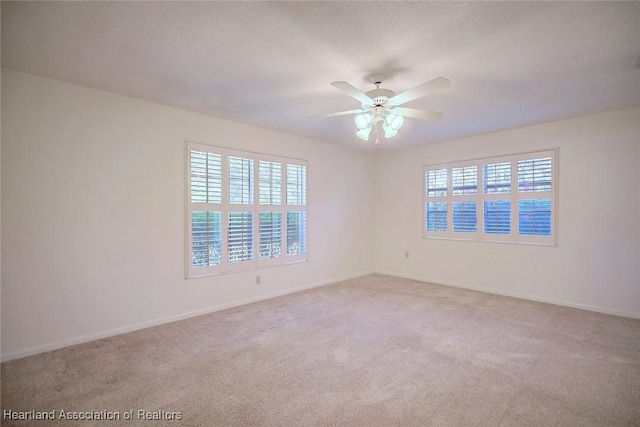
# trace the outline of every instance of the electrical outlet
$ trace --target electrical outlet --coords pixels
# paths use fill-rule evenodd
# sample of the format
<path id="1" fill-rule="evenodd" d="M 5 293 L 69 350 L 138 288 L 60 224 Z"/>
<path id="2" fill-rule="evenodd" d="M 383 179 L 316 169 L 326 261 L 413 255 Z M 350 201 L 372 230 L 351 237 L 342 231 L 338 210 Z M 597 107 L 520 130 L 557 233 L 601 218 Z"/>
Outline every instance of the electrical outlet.
<path id="1" fill-rule="evenodd" d="M 409 258 L 410 255 L 408 250 L 407 252 L 406 250 L 405 254 L 405 258 Z"/>
<path id="2" fill-rule="evenodd" d="M 256 285 L 260 285 L 261 283 L 261 278 L 258 274 L 256 277 Z"/>

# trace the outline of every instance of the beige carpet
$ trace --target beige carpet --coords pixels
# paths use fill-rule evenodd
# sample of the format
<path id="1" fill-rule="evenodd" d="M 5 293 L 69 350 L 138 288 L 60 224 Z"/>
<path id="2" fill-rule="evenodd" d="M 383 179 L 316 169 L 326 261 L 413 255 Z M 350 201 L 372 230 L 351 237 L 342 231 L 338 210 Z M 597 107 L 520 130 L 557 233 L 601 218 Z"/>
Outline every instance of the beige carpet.
<path id="1" fill-rule="evenodd" d="M 69 417 L 108 412 L 121 416 L 118 422 L 38 421 L 23 422 L 3 420 L 4 425 L 89 425 L 258 426 L 554 426 L 611 426 L 640 425 L 640 321 L 379 275 L 373 275 L 233 309 L 1 364 L 2 410 L 23 411 L 65 411 Z M 145 416 L 182 419 L 151 422 L 139 419 L 138 409 L 152 413 Z M 133 421 L 124 421 L 124 415 L 133 410 Z"/>

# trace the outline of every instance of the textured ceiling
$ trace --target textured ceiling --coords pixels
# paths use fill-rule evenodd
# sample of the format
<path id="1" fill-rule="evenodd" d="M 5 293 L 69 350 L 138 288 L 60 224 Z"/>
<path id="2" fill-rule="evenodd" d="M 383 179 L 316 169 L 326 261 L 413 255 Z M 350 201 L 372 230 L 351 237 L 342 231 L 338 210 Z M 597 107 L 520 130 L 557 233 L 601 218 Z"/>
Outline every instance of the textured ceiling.
<path id="1" fill-rule="evenodd" d="M 358 102 L 329 85 L 333 80 L 345 80 L 364 91 L 374 88 L 365 78 L 373 72 L 385 72 L 390 78 L 382 85 L 398 93 L 441 75 L 451 79 L 452 87 L 404 105 L 410 107 L 444 112 L 442 119 L 427 122 L 408 118 L 396 138 L 382 141 L 382 149 L 399 148 L 640 105 L 640 2 L 200 2 L 2 2 L 2 66 L 38 75 L 140 98 L 249 124 L 361 149 L 373 149 L 375 144 L 357 139 L 352 116 L 310 119 L 312 115 L 359 108 Z"/>

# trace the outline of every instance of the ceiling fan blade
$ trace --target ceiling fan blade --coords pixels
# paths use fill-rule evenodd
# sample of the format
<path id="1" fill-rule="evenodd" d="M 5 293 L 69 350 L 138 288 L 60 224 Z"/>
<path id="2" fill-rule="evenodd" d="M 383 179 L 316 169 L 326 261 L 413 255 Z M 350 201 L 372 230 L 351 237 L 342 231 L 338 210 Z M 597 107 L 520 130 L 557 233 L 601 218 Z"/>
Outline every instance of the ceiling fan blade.
<path id="1" fill-rule="evenodd" d="M 345 81 L 333 81 L 331 85 L 344 92 L 351 96 L 359 101 L 364 104 L 372 104 L 375 102 L 371 98 L 347 82 Z"/>
<path id="2" fill-rule="evenodd" d="M 345 115 L 363 113 L 368 111 L 369 110 L 361 109 L 356 109 L 352 110 L 349 110 L 332 113 L 327 114 L 323 114 L 311 116 L 308 118 L 319 118 L 332 117 Z"/>
<path id="3" fill-rule="evenodd" d="M 389 105 L 400 105 L 413 100 L 424 96 L 435 91 L 449 87 L 451 84 L 449 80 L 443 77 L 439 77 L 430 81 L 396 95 L 389 99 Z"/>
<path id="4" fill-rule="evenodd" d="M 439 118 L 444 114 L 441 112 L 429 111 L 403 107 L 395 107 L 390 110 L 393 114 L 402 115 L 400 116 L 408 117 L 425 120 L 434 120 Z"/>

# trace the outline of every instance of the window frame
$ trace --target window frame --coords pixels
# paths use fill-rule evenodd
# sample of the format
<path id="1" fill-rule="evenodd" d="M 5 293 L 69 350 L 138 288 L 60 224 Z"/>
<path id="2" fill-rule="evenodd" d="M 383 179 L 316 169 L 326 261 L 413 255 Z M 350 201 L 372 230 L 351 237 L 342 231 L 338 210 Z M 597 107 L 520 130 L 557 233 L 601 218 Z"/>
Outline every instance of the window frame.
<path id="1" fill-rule="evenodd" d="M 286 157 L 241 150 L 188 140 L 185 140 L 185 194 L 184 198 L 185 208 L 185 277 L 189 279 L 259 269 L 308 261 L 308 161 Z M 221 222 L 221 261 L 219 265 L 200 267 L 194 267 L 192 261 L 192 214 L 196 211 L 220 212 Z M 191 151 L 204 152 L 222 156 L 221 184 L 222 192 L 221 203 L 206 202 L 202 203 L 191 202 Z M 252 218 L 251 228 L 252 232 L 252 240 L 251 259 L 235 262 L 229 261 L 229 249 L 228 238 L 229 216 L 231 212 L 251 212 Z M 253 166 L 251 171 L 253 203 L 231 204 L 229 196 L 229 156 L 253 160 Z M 280 212 L 281 246 L 281 256 L 260 259 L 260 247 L 259 222 L 261 212 Z M 260 161 L 280 163 L 282 171 L 281 182 L 281 197 L 280 204 L 260 204 Z M 287 236 L 287 223 L 286 219 L 288 211 L 304 211 L 307 225 L 304 229 L 305 252 L 288 257 L 286 248 Z M 304 166 L 304 183 L 305 205 L 287 206 L 287 179 L 286 175 L 287 165 Z"/>
<path id="2" fill-rule="evenodd" d="M 423 165 L 423 221 L 422 225 L 423 233 L 423 238 L 481 242 L 557 246 L 558 190 L 558 148 L 554 148 L 531 152 L 442 163 Z M 550 235 L 519 234 L 519 201 L 530 199 L 550 199 L 551 203 L 550 222 Z M 519 191 L 518 162 L 544 158 L 551 157 L 551 189 L 547 191 Z M 484 206 L 485 201 L 510 201 L 510 234 L 490 233 L 485 233 Z M 484 166 L 502 163 L 510 162 L 510 191 L 506 192 L 485 193 Z M 453 227 L 453 202 L 474 201 L 476 205 L 476 232 L 454 232 Z M 453 169 L 475 166 L 477 175 L 477 189 L 475 194 L 453 195 Z M 445 202 L 447 209 L 447 226 L 446 231 L 427 231 L 427 206 L 428 202 Z M 446 189 L 443 195 L 428 195 L 428 172 L 433 171 L 446 169 Z"/>

